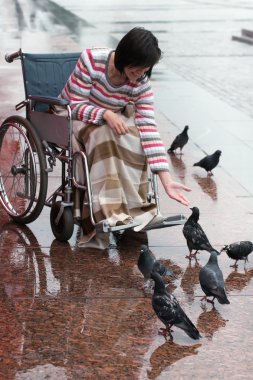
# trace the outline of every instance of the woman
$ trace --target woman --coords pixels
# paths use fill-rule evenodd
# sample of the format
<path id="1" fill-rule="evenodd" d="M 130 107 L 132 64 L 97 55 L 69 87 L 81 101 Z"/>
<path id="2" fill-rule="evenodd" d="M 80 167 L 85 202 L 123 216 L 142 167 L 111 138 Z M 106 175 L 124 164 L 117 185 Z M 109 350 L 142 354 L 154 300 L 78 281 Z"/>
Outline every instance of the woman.
<path id="1" fill-rule="evenodd" d="M 147 163 L 153 172 L 157 173 L 165 190 L 169 197 L 187 206 L 189 202 L 181 190 L 190 191 L 188 187 L 173 181 L 170 175 L 166 152 L 157 129 L 154 116 L 153 95 L 150 83 L 150 79 L 153 67 L 161 57 L 161 52 L 156 38 L 150 31 L 137 27 L 129 31 L 120 41 L 115 51 L 105 48 L 84 49 L 74 70 L 61 93 L 60 97 L 71 101 L 72 117 L 82 123 L 74 123 L 73 131 L 77 141 L 86 151 L 89 161 L 90 175 L 93 188 L 94 202 L 94 214 L 96 222 L 106 220 L 111 225 L 133 223 L 138 224 L 135 230 L 139 230 L 152 221 L 156 213 L 155 206 L 146 201 L 147 179 Z M 82 215 L 85 235 L 82 239 L 83 243 L 96 234 L 89 221 L 88 215 L 84 207 Z M 129 107 L 133 109 L 133 115 L 127 118 L 124 113 Z"/>

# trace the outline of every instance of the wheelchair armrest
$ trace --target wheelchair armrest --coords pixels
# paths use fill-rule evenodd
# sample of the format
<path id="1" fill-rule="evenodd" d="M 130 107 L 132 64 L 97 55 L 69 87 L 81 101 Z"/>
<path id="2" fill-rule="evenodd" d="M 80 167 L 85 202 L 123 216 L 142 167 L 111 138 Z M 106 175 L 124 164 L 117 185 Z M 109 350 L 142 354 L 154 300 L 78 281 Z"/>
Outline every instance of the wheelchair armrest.
<path id="1" fill-rule="evenodd" d="M 67 100 L 55 97 L 38 96 L 34 95 L 29 95 L 28 98 L 34 102 L 37 103 L 43 103 L 48 105 L 52 105 L 65 106 L 69 105 L 69 101 Z"/>

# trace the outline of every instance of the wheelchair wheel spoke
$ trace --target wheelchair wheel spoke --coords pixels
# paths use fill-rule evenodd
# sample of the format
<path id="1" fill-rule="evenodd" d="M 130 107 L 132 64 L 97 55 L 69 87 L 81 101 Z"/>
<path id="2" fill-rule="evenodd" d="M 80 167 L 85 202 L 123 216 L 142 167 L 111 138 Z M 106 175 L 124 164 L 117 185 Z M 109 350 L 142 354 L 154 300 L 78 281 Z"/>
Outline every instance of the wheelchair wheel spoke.
<path id="1" fill-rule="evenodd" d="M 46 196 L 47 190 L 47 174 L 45 170 L 46 166 L 45 156 L 39 139 L 28 121 L 20 116 L 14 116 L 5 120 L 0 129 L 0 200 L 4 208 L 12 217 L 18 221 L 26 223 L 30 222 L 36 218 L 42 210 Z"/>

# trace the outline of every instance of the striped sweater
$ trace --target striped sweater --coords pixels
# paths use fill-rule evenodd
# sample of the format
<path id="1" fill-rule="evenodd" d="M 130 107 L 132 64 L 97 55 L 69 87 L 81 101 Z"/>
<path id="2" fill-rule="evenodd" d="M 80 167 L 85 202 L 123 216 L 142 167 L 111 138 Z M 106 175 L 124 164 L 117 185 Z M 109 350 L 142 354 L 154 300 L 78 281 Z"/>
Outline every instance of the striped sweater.
<path id="1" fill-rule="evenodd" d="M 119 86 L 113 85 L 108 78 L 108 64 L 112 50 L 105 48 L 84 49 L 79 59 L 73 72 L 67 82 L 60 95 L 61 98 L 69 100 L 72 111 L 72 115 L 73 119 L 80 120 L 88 124 L 101 125 L 105 123 L 103 116 L 106 110 L 109 109 L 115 112 L 120 112 L 130 101 L 134 103 L 135 107 L 135 124 L 139 131 L 142 146 L 152 172 L 162 171 L 168 171 L 169 169 L 167 157 L 164 145 L 157 129 L 154 116 L 153 93 L 151 88 L 149 79 L 146 78 L 138 83 L 128 81 Z"/>

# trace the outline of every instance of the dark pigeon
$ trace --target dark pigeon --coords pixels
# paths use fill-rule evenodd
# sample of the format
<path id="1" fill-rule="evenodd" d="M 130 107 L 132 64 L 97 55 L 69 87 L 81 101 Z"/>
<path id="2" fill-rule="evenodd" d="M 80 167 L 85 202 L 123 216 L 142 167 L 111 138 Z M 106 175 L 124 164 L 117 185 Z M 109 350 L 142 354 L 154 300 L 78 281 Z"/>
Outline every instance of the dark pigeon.
<path id="1" fill-rule="evenodd" d="M 151 272 L 156 272 L 160 274 L 162 276 L 173 276 L 174 274 L 170 269 L 165 266 L 158 260 L 156 260 L 155 256 L 150 250 L 147 245 L 141 245 L 141 249 L 137 265 L 138 265 L 138 268 L 143 275 L 144 277 L 144 281 L 147 282 L 151 277 Z"/>
<path id="2" fill-rule="evenodd" d="M 250 241 L 238 241 L 240 242 L 235 242 L 229 245 L 225 245 L 221 250 L 221 252 L 224 251 L 227 253 L 228 257 L 234 260 L 235 260 L 235 264 L 230 266 L 235 268 L 239 265 L 237 265 L 237 261 L 240 260 L 248 261 L 248 256 L 253 250 L 253 243 Z"/>
<path id="3" fill-rule="evenodd" d="M 199 161 L 200 162 L 194 163 L 193 167 L 194 166 L 198 166 L 206 170 L 207 174 L 209 175 L 213 175 L 212 170 L 218 165 L 221 153 L 223 153 L 219 150 L 216 150 L 212 155 L 208 155 Z"/>
<path id="4" fill-rule="evenodd" d="M 186 239 L 188 248 L 189 250 L 189 255 L 185 257 L 190 259 L 195 258 L 196 260 L 196 255 L 199 250 L 205 250 L 209 252 L 215 250 L 210 243 L 205 233 L 202 228 L 198 222 L 199 218 L 199 210 L 197 207 L 193 207 L 192 209 L 191 207 L 192 212 L 191 216 L 188 218 L 184 225 L 183 230 L 183 234 Z M 195 253 L 192 253 L 192 250 L 196 250 Z"/>
<path id="5" fill-rule="evenodd" d="M 165 339 L 169 336 L 172 340 L 173 338 L 171 333 L 171 329 L 173 325 L 183 330 L 187 335 L 193 339 L 199 339 L 201 336 L 197 329 L 185 313 L 179 304 L 175 296 L 166 291 L 164 282 L 161 277 L 158 273 L 152 273 L 151 278 L 155 281 L 155 285 L 154 292 L 152 296 L 152 305 L 155 312 L 157 316 L 163 323 L 166 327 L 159 330 L 159 334 L 163 335 Z"/>
<path id="6" fill-rule="evenodd" d="M 226 295 L 224 281 L 222 272 L 220 268 L 219 268 L 217 256 L 217 251 L 213 251 L 210 253 L 210 257 L 206 265 L 202 267 L 199 273 L 199 279 L 201 287 L 205 295 L 201 300 L 205 299 L 206 301 L 212 303 L 214 306 L 214 300 L 216 297 L 220 304 L 228 304 L 230 303 Z M 214 298 L 211 300 L 207 299 L 207 297 L 212 297 Z"/>
<path id="7" fill-rule="evenodd" d="M 186 125 L 181 133 L 176 136 L 170 147 L 167 151 L 169 153 L 173 152 L 177 149 L 179 148 L 180 150 L 180 154 L 182 154 L 182 150 L 183 148 L 187 143 L 189 139 L 188 134 L 188 132 L 189 126 Z"/>

